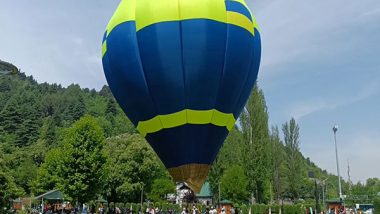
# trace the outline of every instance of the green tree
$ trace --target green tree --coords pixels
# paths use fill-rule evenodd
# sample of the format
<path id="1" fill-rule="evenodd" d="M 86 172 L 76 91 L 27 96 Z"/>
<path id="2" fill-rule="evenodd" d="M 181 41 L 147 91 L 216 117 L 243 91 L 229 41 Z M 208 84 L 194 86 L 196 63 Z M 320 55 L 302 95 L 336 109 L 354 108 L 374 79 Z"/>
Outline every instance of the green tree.
<path id="1" fill-rule="evenodd" d="M 368 193 L 368 194 L 375 195 L 379 193 L 380 191 L 380 179 L 378 178 L 369 178 L 369 180 L 368 178 L 366 182 L 366 186 Z"/>
<path id="2" fill-rule="evenodd" d="M 164 178 L 155 179 L 152 185 L 150 193 L 148 194 L 148 198 L 152 200 L 154 202 L 166 202 L 167 196 L 167 195 L 172 193 L 176 193 L 176 187 L 172 180 L 171 179 L 167 177 L 163 177 Z"/>
<path id="3" fill-rule="evenodd" d="M 32 181 L 31 186 L 32 192 L 36 195 L 38 195 L 47 191 L 55 189 L 59 187 L 59 185 L 63 183 L 62 177 L 60 176 L 61 168 L 65 167 L 62 161 L 63 159 L 63 155 L 61 149 L 55 148 L 57 149 L 51 149 L 46 155 L 44 163 L 38 168 L 36 177 L 34 181 Z"/>
<path id="4" fill-rule="evenodd" d="M 81 90 L 79 85 L 77 85 L 71 84 L 67 89 L 63 95 L 62 95 L 65 100 L 64 104 L 63 102 L 61 108 L 63 108 L 63 119 L 69 122 L 72 122 L 77 120 L 83 116 L 84 116 L 86 112 L 86 108 L 85 101 L 83 96 L 83 92 Z"/>
<path id="5" fill-rule="evenodd" d="M 210 184 L 211 190 L 214 195 L 215 200 L 218 194 L 218 189 L 220 181 L 226 169 L 227 169 L 233 165 L 239 165 L 243 166 L 244 164 L 243 154 L 244 150 L 244 146 L 242 132 L 238 128 L 234 127 L 229 134 L 227 138 L 219 152 L 216 159 L 212 165 L 208 176 L 208 180 Z"/>
<path id="6" fill-rule="evenodd" d="M 243 167 L 234 165 L 236 166 L 232 166 L 228 169 L 226 171 L 221 180 L 221 194 L 222 198 L 230 200 L 235 203 L 245 203 L 247 202 L 249 197 L 249 193 L 247 189 L 248 185 L 248 179 L 244 172 L 244 171 Z"/>
<path id="7" fill-rule="evenodd" d="M 42 126 L 40 132 L 40 138 L 45 140 L 48 145 L 52 145 L 56 142 L 57 138 L 57 136 L 56 129 L 57 125 L 53 118 L 50 116 L 49 116 L 45 118 Z"/>
<path id="8" fill-rule="evenodd" d="M 126 117 L 120 108 L 118 115 L 115 117 L 113 125 L 113 135 L 115 136 L 127 133 L 132 134 L 137 132 L 134 126 L 130 120 Z"/>
<path id="9" fill-rule="evenodd" d="M 22 162 L 20 166 L 16 168 L 16 169 L 13 173 L 14 180 L 18 185 L 20 187 L 24 189 L 27 194 L 31 193 L 30 188 L 31 182 L 36 179 L 37 173 L 37 166 L 36 166 L 31 158 L 27 158 L 26 160 Z"/>
<path id="10" fill-rule="evenodd" d="M 380 213 L 380 196 L 378 196 L 374 198 L 373 203 L 375 211 L 375 214 L 376 214 Z"/>
<path id="11" fill-rule="evenodd" d="M 105 148 L 104 148 L 107 159 L 105 167 L 105 174 L 104 181 L 105 179 L 104 193 L 107 197 L 108 201 L 119 202 L 123 202 L 127 201 L 132 202 L 139 202 L 140 198 L 141 188 L 144 187 L 144 193 L 151 191 L 151 187 L 155 179 L 161 178 L 168 175 L 162 164 L 152 149 L 140 135 L 136 134 L 129 135 L 129 134 L 119 136 L 108 139 Z"/>
<path id="12" fill-rule="evenodd" d="M 9 170 L 5 165 L 4 161 L 2 157 L 2 154 L 0 152 L 0 208 L 4 208 L 3 207 L 8 205 L 9 199 L 11 199 L 19 197 L 25 194 L 25 193 L 22 188 L 17 187 L 12 176 L 10 175 Z"/>
<path id="13" fill-rule="evenodd" d="M 0 113 L 0 126 L 2 130 L 8 133 L 14 133 L 22 122 L 22 114 L 20 110 L 16 101 L 14 100 L 8 102 L 8 103 L 3 109 Z"/>
<path id="14" fill-rule="evenodd" d="M 25 193 L 22 189 L 22 188 L 17 187 L 12 178 L 4 172 L 2 171 L 0 171 L 0 206 L 1 208 L 8 205 L 9 201 L 9 199 L 13 199 L 21 196 L 25 194 Z"/>
<path id="15" fill-rule="evenodd" d="M 268 201 L 269 194 L 266 195 L 269 191 L 271 161 L 270 156 L 270 143 L 268 125 L 268 116 L 266 104 L 263 91 L 256 86 L 255 86 L 243 112 L 241 116 L 241 121 L 245 144 L 244 161 L 245 171 L 249 181 L 248 189 L 252 195 L 256 198 L 257 202 L 262 203 Z"/>
<path id="16" fill-rule="evenodd" d="M 271 148 L 272 168 L 272 181 L 275 199 L 278 203 L 284 190 L 283 188 L 284 184 L 284 179 L 283 181 L 284 173 L 284 159 L 285 157 L 283 145 L 280 139 L 279 135 L 279 131 L 277 126 L 274 127 L 273 126 L 270 135 Z"/>
<path id="17" fill-rule="evenodd" d="M 95 118 L 89 116 L 85 116 L 75 123 L 73 125 L 68 131 L 65 137 L 63 149 L 62 165 L 59 167 L 60 171 L 59 175 L 63 178 L 63 186 L 62 190 L 71 198 L 81 203 L 91 200 L 96 198 L 96 194 L 100 192 L 102 184 L 102 172 L 105 158 L 102 152 L 104 141 L 104 136 L 103 131 Z"/>
<path id="18" fill-rule="evenodd" d="M 105 112 L 108 117 L 114 117 L 116 116 L 118 112 L 117 111 L 117 105 L 114 99 L 115 98 L 109 98 L 107 102 L 106 111 L 107 112 Z"/>
<path id="19" fill-rule="evenodd" d="M 299 127 L 294 118 L 293 117 L 290 121 L 283 124 L 282 128 L 284 135 L 285 149 L 286 155 L 286 172 L 287 188 L 286 190 L 289 195 L 288 195 L 291 199 L 295 200 L 299 198 L 300 194 L 301 187 L 303 178 L 302 167 L 302 154 L 300 153 L 299 142 Z"/>

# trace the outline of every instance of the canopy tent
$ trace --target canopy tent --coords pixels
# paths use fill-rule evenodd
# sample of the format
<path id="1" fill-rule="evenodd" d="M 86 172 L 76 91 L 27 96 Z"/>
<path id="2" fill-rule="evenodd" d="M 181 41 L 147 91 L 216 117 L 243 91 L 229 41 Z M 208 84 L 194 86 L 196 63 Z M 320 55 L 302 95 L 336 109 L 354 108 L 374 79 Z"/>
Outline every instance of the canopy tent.
<path id="1" fill-rule="evenodd" d="M 39 199 L 46 200 L 64 200 L 64 198 L 62 192 L 59 190 L 52 190 L 50 191 L 49 191 L 43 194 L 36 197 L 34 198 L 37 200 L 41 200 Z"/>
<path id="2" fill-rule="evenodd" d="M 62 192 L 59 190 L 52 190 L 36 197 L 34 198 L 37 200 L 41 200 L 41 207 L 43 211 L 44 209 L 44 200 L 60 200 L 64 201 L 64 198 Z"/>

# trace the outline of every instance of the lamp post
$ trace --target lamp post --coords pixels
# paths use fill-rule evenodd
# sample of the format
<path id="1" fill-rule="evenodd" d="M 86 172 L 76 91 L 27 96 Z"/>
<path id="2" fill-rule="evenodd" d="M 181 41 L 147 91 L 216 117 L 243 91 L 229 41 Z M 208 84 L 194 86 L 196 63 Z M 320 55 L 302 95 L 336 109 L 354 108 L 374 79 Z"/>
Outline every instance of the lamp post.
<path id="1" fill-rule="evenodd" d="M 336 133 L 338 130 L 338 126 L 335 124 L 333 127 L 334 136 L 335 148 L 336 157 L 337 171 L 338 178 L 339 194 L 339 199 L 342 200 L 342 192 L 341 185 L 340 172 L 339 168 L 338 153 L 336 137 Z"/>
<path id="2" fill-rule="evenodd" d="M 221 207 L 221 203 L 220 205 L 221 199 L 221 194 L 220 181 L 218 184 L 218 207 L 220 210 Z"/>
<path id="3" fill-rule="evenodd" d="M 144 185 L 142 182 L 141 187 L 141 195 L 140 204 L 141 214 L 144 213 L 143 208 L 143 197 L 144 189 Z"/>
<path id="4" fill-rule="evenodd" d="M 322 194 L 323 206 L 325 206 L 325 199 L 326 191 L 325 193 L 326 189 L 326 183 L 325 183 L 328 178 L 327 178 L 323 180 L 322 181 L 322 186 L 323 184 L 322 189 Z"/>

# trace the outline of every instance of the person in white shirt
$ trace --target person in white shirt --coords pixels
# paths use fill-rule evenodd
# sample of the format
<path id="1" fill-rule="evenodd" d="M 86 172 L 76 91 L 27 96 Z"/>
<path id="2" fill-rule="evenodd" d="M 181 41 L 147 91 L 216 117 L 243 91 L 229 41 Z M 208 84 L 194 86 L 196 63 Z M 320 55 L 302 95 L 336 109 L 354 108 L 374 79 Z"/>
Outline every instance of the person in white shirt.
<path id="1" fill-rule="evenodd" d="M 223 205 L 221 213 L 224 214 L 226 214 L 226 209 Z"/>
<path id="2" fill-rule="evenodd" d="M 187 214 L 186 209 L 187 208 L 183 208 L 182 212 L 180 213 L 183 214 Z"/>

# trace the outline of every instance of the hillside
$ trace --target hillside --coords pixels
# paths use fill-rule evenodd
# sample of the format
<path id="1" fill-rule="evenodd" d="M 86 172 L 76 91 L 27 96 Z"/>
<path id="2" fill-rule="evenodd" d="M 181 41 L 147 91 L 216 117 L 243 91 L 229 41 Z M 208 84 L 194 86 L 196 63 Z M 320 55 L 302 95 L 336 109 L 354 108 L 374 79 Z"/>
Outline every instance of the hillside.
<path id="1" fill-rule="evenodd" d="M 4 61 L 3 62 L 0 58 L 0 75 L 9 74 L 16 74 L 18 72 L 18 68 L 12 64 Z"/>

